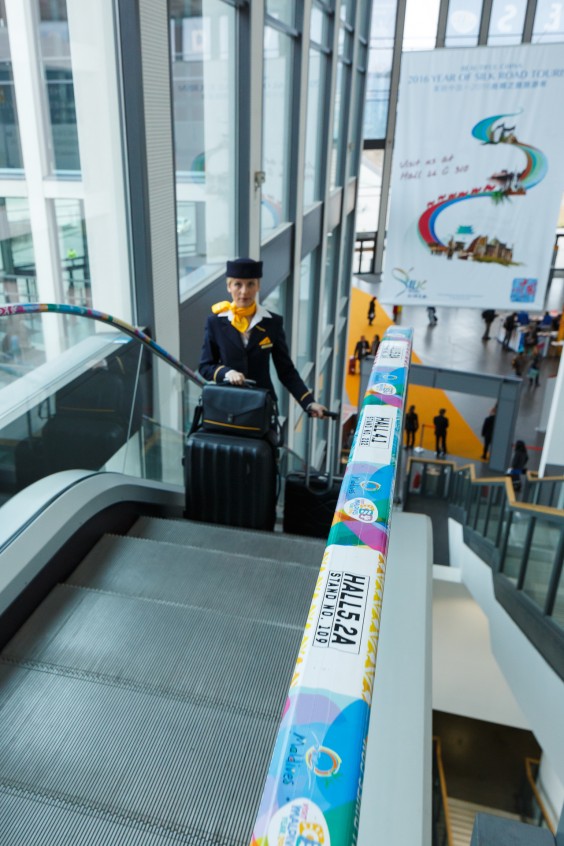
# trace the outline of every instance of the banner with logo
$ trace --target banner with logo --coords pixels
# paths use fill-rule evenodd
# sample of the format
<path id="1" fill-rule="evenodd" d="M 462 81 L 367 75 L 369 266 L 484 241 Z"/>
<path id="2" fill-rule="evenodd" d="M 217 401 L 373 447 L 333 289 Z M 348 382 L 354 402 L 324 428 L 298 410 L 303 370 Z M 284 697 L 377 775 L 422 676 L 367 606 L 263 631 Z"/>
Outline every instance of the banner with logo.
<path id="1" fill-rule="evenodd" d="M 564 187 L 564 51 L 561 44 L 435 50 L 423 53 L 405 53 L 402 59 L 397 125 L 392 167 L 390 210 L 380 299 L 385 303 L 542 310 L 552 260 L 558 214 Z"/>
<path id="2" fill-rule="evenodd" d="M 361 410 L 330 534 L 320 570 L 281 723 L 253 835 L 252 846 L 353 846 L 357 835 L 365 753 L 378 641 L 397 458 L 402 436 L 402 420 L 411 350 L 412 330 L 393 327 L 388 329 L 378 351 Z"/>

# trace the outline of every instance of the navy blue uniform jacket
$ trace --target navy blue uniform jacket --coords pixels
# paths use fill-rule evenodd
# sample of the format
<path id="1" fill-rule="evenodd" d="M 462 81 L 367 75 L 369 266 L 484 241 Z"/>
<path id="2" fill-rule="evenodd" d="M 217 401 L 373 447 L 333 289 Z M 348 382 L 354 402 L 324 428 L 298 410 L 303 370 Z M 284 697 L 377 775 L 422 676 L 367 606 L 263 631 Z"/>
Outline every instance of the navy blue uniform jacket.
<path id="1" fill-rule="evenodd" d="M 248 345 L 245 348 L 241 334 L 231 324 L 227 317 L 216 315 L 209 316 L 206 323 L 204 340 L 200 358 L 199 371 L 208 381 L 223 382 L 227 371 L 233 369 L 256 381 L 257 386 L 267 389 L 276 397 L 270 376 L 270 359 L 272 358 L 279 379 L 305 410 L 314 399 L 313 394 L 303 382 L 291 359 L 285 336 L 282 317 L 271 313 L 269 317 L 265 317 L 250 330 Z"/>

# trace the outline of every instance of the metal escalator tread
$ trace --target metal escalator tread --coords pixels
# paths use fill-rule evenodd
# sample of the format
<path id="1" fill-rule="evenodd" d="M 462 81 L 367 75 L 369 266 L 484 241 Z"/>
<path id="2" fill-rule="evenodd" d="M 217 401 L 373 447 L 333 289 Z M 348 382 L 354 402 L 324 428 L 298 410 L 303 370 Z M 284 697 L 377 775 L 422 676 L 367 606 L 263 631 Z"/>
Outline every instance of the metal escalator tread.
<path id="1" fill-rule="evenodd" d="M 263 620 L 304 627 L 318 570 L 301 564 L 274 561 L 256 556 L 217 552 L 131 537 L 106 535 L 94 547 L 67 581 L 71 584 L 106 591 L 199 607 L 206 607 L 248 619 Z"/>
<path id="2" fill-rule="evenodd" d="M 1 718 L 2 752 L 0 760 L 0 830 L 4 831 L 7 797 L 20 794 L 36 796 L 45 807 L 45 814 L 63 805 L 92 816 L 175 837 L 176 843 L 237 845 L 248 843 L 277 727 L 275 720 L 225 710 L 208 704 L 199 705 L 73 677 L 57 675 L 8 665 L 0 666 L 0 685 L 5 691 Z M 109 844 L 95 833 L 91 840 L 80 839 L 81 844 Z M 64 844 L 60 838 L 56 846 L 74 846 L 75 840 Z M 136 844 L 149 843 L 139 836 Z M 3 837 L 3 846 L 14 846 Z"/>
<path id="3" fill-rule="evenodd" d="M 248 846 L 279 722 L 317 575 L 315 567 L 128 537 L 106 536 L 98 543 L 67 582 L 54 589 L 0 654 L 0 842 L 5 846 L 167 846 L 175 842 L 192 846 Z"/>
<path id="4" fill-rule="evenodd" d="M 224 613 L 126 596 L 100 593 L 60 584 L 52 591 L 5 648 L 0 660 L 52 673 L 78 675 L 83 678 L 197 703 L 209 703 L 220 706 L 227 712 L 235 710 L 277 720 L 281 713 L 304 628 L 274 625 L 266 622 L 236 618 Z"/>
<path id="5" fill-rule="evenodd" d="M 176 846 L 180 843 L 191 843 L 187 839 L 179 839 L 177 833 L 167 834 L 146 822 L 126 821 L 115 818 L 105 818 L 93 809 L 76 806 L 72 803 L 34 795 L 28 791 L 16 788 L 4 788 L 0 785 L 0 821 L 3 846 L 156 846 Z M 203 841 L 195 839 L 192 843 L 202 843 Z"/>
<path id="6" fill-rule="evenodd" d="M 275 532 L 262 532 L 184 520 L 169 520 L 160 518 L 143 516 L 138 519 L 128 534 L 133 536 L 210 549 L 238 552 L 248 554 L 250 550 L 256 550 L 264 557 L 277 560 L 292 561 L 319 569 L 325 548 L 325 542 L 318 540 Z"/>

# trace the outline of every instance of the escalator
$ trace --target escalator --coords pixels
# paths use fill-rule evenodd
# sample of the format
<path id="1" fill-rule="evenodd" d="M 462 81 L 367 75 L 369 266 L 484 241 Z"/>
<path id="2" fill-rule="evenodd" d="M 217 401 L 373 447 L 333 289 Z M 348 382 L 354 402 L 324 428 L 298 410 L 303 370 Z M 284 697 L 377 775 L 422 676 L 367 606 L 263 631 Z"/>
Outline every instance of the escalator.
<path id="1" fill-rule="evenodd" d="M 184 521 L 183 441 L 201 392 L 201 380 L 141 332 L 113 318 L 80 307 L 18 304 L 5 312 L 26 321 L 35 356 L 16 373 L 4 371 L 0 425 L 0 617 L 0 841 L 3 846 L 86 844 L 157 846 L 173 843 L 220 845 L 321 843 L 348 846 L 362 830 L 361 788 L 372 748 L 381 750 L 393 733 L 368 744 L 372 696 L 380 696 L 379 716 L 425 698 L 424 721 L 408 712 L 417 737 L 401 767 L 403 796 L 410 788 L 417 812 L 401 824 L 418 832 L 428 826 L 426 779 L 413 774 L 413 756 L 426 768 L 430 705 L 427 661 L 430 596 L 428 562 L 408 579 L 415 597 L 404 592 L 401 571 L 428 547 L 426 524 L 419 520 L 398 535 L 396 599 L 402 613 L 387 617 L 390 633 L 410 607 L 410 631 L 393 633 L 393 643 L 402 642 L 417 667 L 394 686 L 394 697 L 374 684 L 397 457 L 411 349 L 411 330 L 391 327 L 382 343 L 365 398 L 328 542 Z M 378 788 L 378 826 L 395 826 L 391 798 Z M 98 320 L 102 325 L 84 330 L 76 317 Z M 94 440 L 84 434 L 100 421 Z M 381 388 L 386 379 L 393 380 L 393 393 Z M 315 446 L 323 452 L 323 433 Z"/>
<path id="2" fill-rule="evenodd" d="M 0 659 L 0 734 L 3 740 L 0 761 L 0 829 L 4 844 L 86 844 L 249 843 L 259 799 L 324 547 L 322 542 L 142 516 L 125 535 L 104 534 L 69 577 L 56 585 L 3 650 Z"/>

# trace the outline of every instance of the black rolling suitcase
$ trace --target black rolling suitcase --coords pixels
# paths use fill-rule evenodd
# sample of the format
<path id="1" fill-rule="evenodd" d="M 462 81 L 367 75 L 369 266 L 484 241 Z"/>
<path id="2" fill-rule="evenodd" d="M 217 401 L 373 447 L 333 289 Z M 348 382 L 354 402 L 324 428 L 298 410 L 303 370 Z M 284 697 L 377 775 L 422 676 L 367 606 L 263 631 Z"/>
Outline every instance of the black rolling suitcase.
<path id="1" fill-rule="evenodd" d="M 306 472 L 288 474 L 285 481 L 283 531 L 289 533 L 326 539 L 330 530 L 343 477 L 334 477 L 332 471 L 332 449 L 328 448 L 327 464 L 329 471 L 327 475 L 315 474 L 311 472 L 310 437 L 311 420 L 307 420 L 306 441 Z M 330 412 L 327 416 L 335 419 L 337 415 Z M 329 446 L 334 439 L 328 437 Z"/>
<path id="2" fill-rule="evenodd" d="M 270 530 L 274 528 L 277 491 L 277 475 L 274 449 L 267 440 L 262 439 L 219 434 L 214 432 L 196 431 L 188 436 L 185 446 L 184 465 L 186 500 L 185 515 L 188 519 L 237 527 Z"/>

